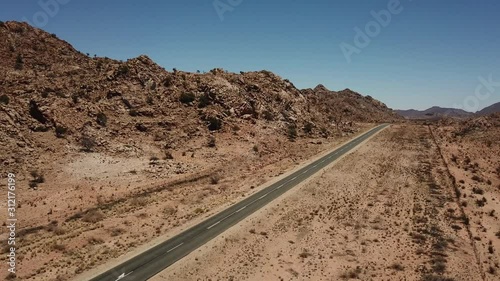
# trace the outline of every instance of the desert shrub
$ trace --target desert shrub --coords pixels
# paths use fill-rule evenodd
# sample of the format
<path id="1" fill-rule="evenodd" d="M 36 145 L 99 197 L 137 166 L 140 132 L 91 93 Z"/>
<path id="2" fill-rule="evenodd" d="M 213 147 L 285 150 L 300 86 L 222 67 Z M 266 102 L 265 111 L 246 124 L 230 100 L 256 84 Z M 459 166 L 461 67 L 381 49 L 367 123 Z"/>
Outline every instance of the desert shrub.
<path id="1" fill-rule="evenodd" d="M 96 223 L 104 219 L 104 215 L 98 210 L 92 210 L 88 212 L 82 217 L 82 221 L 90 223 Z"/>
<path id="2" fill-rule="evenodd" d="M 314 126 L 311 122 L 307 122 L 304 127 L 304 132 L 307 134 L 311 134 L 313 130 Z"/>
<path id="3" fill-rule="evenodd" d="M 481 199 L 476 200 L 476 205 L 479 207 L 484 207 L 486 205 L 487 201 L 488 200 L 484 197 Z"/>
<path id="4" fill-rule="evenodd" d="M 164 87 L 168 87 L 167 88 L 172 86 L 173 84 L 173 78 L 171 76 L 167 76 L 167 77 L 163 79 L 162 83 Z"/>
<path id="5" fill-rule="evenodd" d="M 212 175 L 210 178 L 210 182 L 213 186 L 214 185 L 218 184 L 221 178 L 218 174 L 214 174 L 216 175 Z"/>
<path id="6" fill-rule="evenodd" d="M 194 101 L 196 97 L 194 93 L 190 92 L 185 92 L 180 95 L 179 100 L 181 103 L 188 104 Z"/>
<path id="7" fill-rule="evenodd" d="M 108 231 L 110 234 L 110 236 L 115 237 L 120 235 L 126 232 L 125 231 L 123 228 L 119 228 L 115 227 L 114 228 L 108 229 Z"/>
<path id="8" fill-rule="evenodd" d="M 22 56 L 20 55 L 22 54 L 18 54 L 16 58 L 15 69 L 18 70 L 22 70 L 24 65 L 24 61 Z"/>
<path id="9" fill-rule="evenodd" d="M 208 124 L 209 122 L 208 129 L 211 131 L 216 131 L 221 129 L 222 127 L 222 120 L 216 117 L 215 117 L 212 116 L 207 118 Z"/>
<path id="10" fill-rule="evenodd" d="M 101 126 L 105 127 L 107 123 L 107 116 L 103 113 L 101 112 L 97 114 L 97 117 L 96 122 Z"/>
<path id="11" fill-rule="evenodd" d="M 127 75 L 129 73 L 130 69 L 128 65 L 127 64 L 123 64 L 119 66 L 117 72 L 118 75 Z"/>
<path id="12" fill-rule="evenodd" d="M 289 139 L 289 140 L 294 141 L 297 137 L 297 130 L 295 125 L 291 124 L 288 127 L 287 131 L 287 135 Z"/>
<path id="13" fill-rule="evenodd" d="M 40 183 L 44 183 L 45 181 L 45 179 L 43 175 L 37 171 L 35 170 L 34 170 L 30 172 L 30 176 L 31 175 L 33 179 L 32 178 L 32 182 Z"/>
<path id="14" fill-rule="evenodd" d="M 4 94 L 0 96 L 0 103 L 5 103 L 3 104 L 8 105 L 10 101 L 10 98 L 6 95 Z"/>
<path id="15" fill-rule="evenodd" d="M 397 271 L 404 271 L 404 266 L 399 263 L 395 263 L 391 265 L 390 268 Z"/>
<path id="16" fill-rule="evenodd" d="M 359 275 L 362 273 L 362 269 L 359 267 L 355 268 L 357 269 L 352 269 L 345 272 L 339 276 L 343 279 L 359 279 Z"/>
<path id="17" fill-rule="evenodd" d="M 97 144 L 97 143 L 94 138 L 87 136 L 83 136 L 80 141 L 80 145 L 82 146 L 82 150 L 85 152 L 92 152 L 93 150 Z"/>
<path id="18" fill-rule="evenodd" d="M 89 244 L 94 245 L 103 244 L 104 242 L 104 240 L 103 239 L 99 237 L 92 236 L 87 239 L 87 240 Z"/>
<path id="19" fill-rule="evenodd" d="M 165 155 L 164 159 L 167 160 L 173 160 L 174 158 L 171 152 L 170 151 L 166 151 L 165 154 Z"/>
<path id="20" fill-rule="evenodd" d="M 57 125 L 55 129 L 56 137 L 61 138 L 63 138 L 64 137 L 68 130 L 66 127 L 59 125 Z"/>
<path id="21" fill-rule="evenodd" d="M 58 251 L 65 251 L 66 249 L 66 245 L 61 243 L 62 242 L 54 242 L 52 245 L 52 249 Z"/>
<path id="22" fill-rule="evenodd" d="M 482 180 L 479 176 L 475 175 L 472 177 L 472 180 L 479 182 L 482 182 Z"/>
<path id="23" fill-rule="evenodd" d="M 173 207 L 169 206 L 168 206 L 163 209 L 163 213 L 168 216 L 174 215 L 177 211 L 178 210 Z"/>
<path id="24" fill-rule="evenodd" d="M 143 132 L 147 132 L 148 130 L 148 129 L 144 124 L 140 123 L 139 123 L 135 125 L 135 127 L 138 131 Z"/>
<path id="25" fill-rule="evenodd" d="M 203 108 L 209 106 L 211 104 L 211 100 L 208 94 L 202 94 L 199 99 L 198 106 L 199 108 Z"/>
<path id="26" fill-rule="evenodd" d="M 475 194 L 483 195 L 484 194 L 484 190 L 480 188 L 476 187 L 473 187 L 472 192 Z"/>
<path id="27" fill-rule="evenodd" d="M 274 116 L 272 112 L 268 110 L 264 110 L 266 111 L 263 111 L 263 115 L 264 119 L 268 121 L 272 121 L 274 120 Z"/>
<path id="28" fill-rule="evenodd" d="M 210 136 L 208 140 L 207 146 L 210 147 L 216 147 L 216 140 L 214 136 Z"/>
<path id="29" fill-rule="evenodd" d="M 307 251 L 309 250 L 304 249 L 299 255 L 299 257 L 304 259 L 309 257 L 313 255 Z"/>

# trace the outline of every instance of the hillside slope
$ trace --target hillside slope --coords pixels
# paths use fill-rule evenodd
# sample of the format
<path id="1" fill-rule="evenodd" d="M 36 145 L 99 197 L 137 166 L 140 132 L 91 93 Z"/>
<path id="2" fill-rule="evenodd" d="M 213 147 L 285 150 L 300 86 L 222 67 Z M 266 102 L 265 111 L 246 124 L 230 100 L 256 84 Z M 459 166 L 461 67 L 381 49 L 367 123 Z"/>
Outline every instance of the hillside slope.
<path id="1" fill-rule="evenodd" d="M 395 110 L 396 113 L 408 119 L 437 119 L 445 117 L 454 118 L 466 118 L 474 116 L 474 114 L 460 109 L 450 108 L 444 108 L 436 106 L 427 109 L 422 111 L 410 109 L 411 110 Z"/>
<path id="2" fill-rule="evenodd" d="M 500 102 L 499 102 L 485 108 L 477 112 L 476 115 L 483 116 L 492 114 L 496 113 L 500 113 Z"/>

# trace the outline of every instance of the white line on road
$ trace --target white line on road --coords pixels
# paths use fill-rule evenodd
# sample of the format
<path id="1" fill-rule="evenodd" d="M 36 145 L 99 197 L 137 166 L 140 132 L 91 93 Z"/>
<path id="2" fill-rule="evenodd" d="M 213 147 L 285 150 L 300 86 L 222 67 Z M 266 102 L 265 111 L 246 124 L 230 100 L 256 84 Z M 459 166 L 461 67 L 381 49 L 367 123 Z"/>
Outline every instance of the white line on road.
<path id="1" fill-rule="evenodd" d="M 261 199 L 262 199 L 266 197 L 269 193 L 267 193 L 265 194 L 258 198 Z"/>
<path id="2" fill-rule="evenodd" d="M 207 226 L 207 230 L 209 230 L 219 224 L 220 224 L 221 220 L 219 220 L 219 221 L 208 227 Z"/>
<path id="3" fill-rule="evenodd" d="M 123 273 L 120 275 L 118 277 L 115 281 L 116 281 L 120 280 L 124 278 L 134 272 L 132 271 L 128 273 L 127 274 Z"/>
<path id="4" fill-rule="evenodd" d="M 169 250 L 166 252 L 168 253 L 178 248 L 184 244 L 185 243 L 180 243 L 180 244 Z"/>
<path id="5" fill-rule="evenodd" d="M 243 207 L 237 210 L 236 213 L 237 213 L 245 209 L 247 206 L 243 206 Z"/>

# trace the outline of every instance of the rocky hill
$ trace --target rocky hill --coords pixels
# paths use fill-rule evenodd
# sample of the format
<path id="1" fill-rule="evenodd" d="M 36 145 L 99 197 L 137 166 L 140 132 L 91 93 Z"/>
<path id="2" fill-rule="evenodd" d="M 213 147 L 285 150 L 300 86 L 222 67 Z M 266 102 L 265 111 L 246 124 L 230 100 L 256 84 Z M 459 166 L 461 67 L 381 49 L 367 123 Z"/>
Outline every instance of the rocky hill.
<path id="1" fill-rule="evenodd" d="M 74 49 L 71 45 L 51 34 L 23 23 L 7 22 L 0 27 L 0 71 L 3 78 L 0 84 L 2 102 L 1 109 L 2 142 L 11 144 L 11 152 L 23 151 L 27 148 L 34 153 L 43 151 L 52 147 L 34 148 L 33 138 L 43 138 L 50 135 L 66 139 L 71 144 L 87 150 L 116 151 L 130 139 L 140 139 L 146 136 L 162 140 L 164 146 L 173 148 L 194 138 L 206 137 L 214 132 L 230 131 L 241 125 L 270 126 L 279 134 L 295 137 L 307 135 L 332 135 L 338 132 L 332 121 L 353 122 L 374 122 L 389 121 L 396 118 L 384 104 L 370 97 L 366 97 L 347 89 L 340 92 L 329 91 L 322 87 L 300 91 L 290 82 L 267 71 L 233 74 L 217 68 L 205 74 L 189 73 L 175 70 L 170 72 L 156 64 L 145 55 L 123 62 L 105 58 L 92 58 Z M 12 162 L 3 154 L 2 161 Z"/>
<path id="2" fill-rule="evenodd" d="M 474 116 L 474 114 L 460 109 L 450 108 L 444 108 L 435 106 L 428 109 L 422 111 L 410 109 L 411 110 L 396 110 L 395 112 L 400 115 L 408 119 L 438 119 L 447 117 L 448 118 L 466 118 Z"/>
<path id="3" fill-rule="evenodd" d="M 483 116 L 492 114 L 496 113 L 500 113 L 500 102 L 499 102 L 485 108 L 477 112 L 476 115 Z"/>

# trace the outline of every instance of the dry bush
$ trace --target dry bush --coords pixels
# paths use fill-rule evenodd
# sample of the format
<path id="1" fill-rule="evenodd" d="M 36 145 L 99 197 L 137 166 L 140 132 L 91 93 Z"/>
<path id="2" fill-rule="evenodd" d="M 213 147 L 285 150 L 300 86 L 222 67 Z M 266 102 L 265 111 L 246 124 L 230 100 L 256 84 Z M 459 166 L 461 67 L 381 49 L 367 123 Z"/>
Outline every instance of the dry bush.
<path id="1" fill-rule="evenodd" d="M 94 245 L 103 244 L 104 242 L 104 240 L 102 238 L 93 236 L 91 238 L 90 236 L 87 240 L 89 244 Z"/>
<path id="2" fill-rule="evenodd" d="M 53 250 L 60 251 L 65 251 L 66 249 L 66 245 L 65 245 L 60 242 L 54 242 L 51 247 Z"/>
<path id="3" fill-rule="evenodd" d="M 391 265 L 390 268 L 397 271 L 404 271 L 405 267 L 404 269 L 404 266 L 399 263 L 395 263 Z"/>
<path id="4" fill-rule="evenodd" d="M 82 221 L 90 223 L 96 223 L 104 219 L 104 216 L 101 211 L 97 210 L 92 210 L 88 212 L 82 217 Z"/>
<path id="5" fill-rule="evenodd" d="M 148 199 L 144 197 L 133 197 L 135 198 L 131 199 L 130 204 L 133 206 L 143 206 L 147 204 L 148 204 Z"/>
<path id="6" fill-rule="evenodd" d="M 178 210 L 173 207 L 169 206 L 168 206 L 163 209 L 163 213 L 168 216 L 174 215 L 177 211 Z"/>
<path id="7" fill-rule="evenodd" d="M 125 233 L 125 230 L 123 228 L 113 227 L 115 228 L 108 229 L 108 231 L 112 237 L 120 236 L 121 234 Z"/>
<path id="8" fill-rule="evenodd" d="M 210 182 L 213 186 L 214 185 L 218 184 L 221 179 L 220 175 L 216 174 L 214 176 L 213 174 L 210 178 Z"/>
<path id="9" fill-rule="evenodd" d="M 359 279 L 359 275 L 362 273 L 362 269 L 359 267 L 355 268 L 357 269 L 352 269 L 345 272 L 340 276 L 341 278 L 346 280 L 351 279 Z"/>

